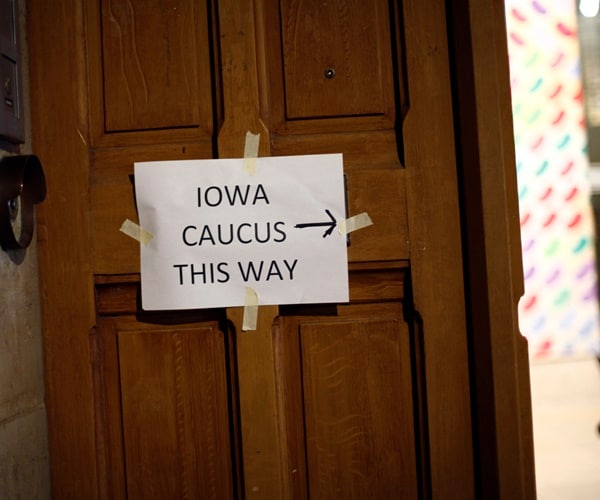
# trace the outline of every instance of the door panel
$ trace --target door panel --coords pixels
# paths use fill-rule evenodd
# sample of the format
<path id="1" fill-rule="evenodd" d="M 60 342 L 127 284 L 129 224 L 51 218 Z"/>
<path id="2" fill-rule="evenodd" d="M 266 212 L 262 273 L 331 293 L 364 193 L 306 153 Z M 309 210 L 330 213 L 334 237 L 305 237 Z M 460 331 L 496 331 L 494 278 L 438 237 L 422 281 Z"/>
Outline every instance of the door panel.
<path id="1" fill-rule="evenodd" d="M 257 56 L 261 96 L 260 113 L 268 128 L 277 136 L 291 133 L 332 132 L 357 132 L 367 130 L 394 130 L 396 110 L 405 105 L 403 72 L 398 59 L 402 52 L 401 39 L 389 31 L 392 24 L 397 30 L 398 6 L 379 0 L 366 4 L 357 0 L 336 0 L 329 2 L 286 0 L 280 2 L 257 0 L 254 8 L 257 25 Z M 328 69 L 333 69 L 335 73 L 331 78 Z"/>
<path id="2" fill-rule="evenodd" d="M 207 3 L 191 0 L 130 2 L 123 0 L 109 0 L 101 3 L 101 28 L 105 131 L 110 132 L 187 127 L 200 127 L 207 130 L 212 129 L 212 108 L 210 94 L 211 80 L 207 15 Z"/>
<path id="3" fill-rule="evenodd" d="M 280 371 L 279 403 L 285 417 L 284 432 L 288 453 L 286 462 L 288 494 L 290 498 L 308 498 L 405 499 L 418 497 L 418 471 L 416 455 L 410 330 L 403 317 L 401 303 L 379 303 L 371 305 L 340 306 L 336 317 L 300 316 L 282 316 L 275 331 L 276 365 Z"/>
<path id="4" fill-rule="evenodd" d="M 392 84 L 391 73 L 384 69 L 391 59 L 390 52 L 388 6 L 386 1 L 367 2 L 353 1 L 303 2 L 294 0 L 280 2 L 281 31 L 283 54 L 286 119 L 292 120 L 319 117 L 335 117 L 383 114 L 389 101 L 385 99 L 384 92 Z"/>
<path id="5" fill-rule="evenodd" d="M 137 283 L 105 278 L 96 288 L 99 317 L 98 327 L 91 339 L 94 368 L 94 395 L 97 419 L 96 436 L 102 498 L 232 498 L 238 487 L 238 474 L 232 448 L 237 441 L 237 426 L 231 417 L 230 396 L 235 379 L 231 364 L 231 343 L 223 332 L 223 317 L 217 319 L 220 311 L 180 311 L 178 319 L 164 312 L 131 314 L 136 311 Z"/>
<path id="6" fill-rule="evenodd" d="M 127 494 L 128 498 L 205 498 L 224 499 L 232 496 L 232 481 L 228 418 L 227 390 L 223 336 L 215 326 L 204 325 L 197 328 L 158 328 L 147 331 L 118 329 L 117 337 L 125 460 L 126 464 Z"/>
<path id="7" fill-rule="evenodd" d="M 214 14 L 211 2 L 199 0 L 175 0 L 168 2 L 153 0 L 149 2 L 111 0 L 86 3 L 84 11 L 86 27 L 85 57 L 87 62 L 89 93 L 87 107 L 92 143 L 93 147 L 145 145 L 190 141 L 212 144 L 215 119 L 214 86 L 215 73 L 212 58 Z"/>

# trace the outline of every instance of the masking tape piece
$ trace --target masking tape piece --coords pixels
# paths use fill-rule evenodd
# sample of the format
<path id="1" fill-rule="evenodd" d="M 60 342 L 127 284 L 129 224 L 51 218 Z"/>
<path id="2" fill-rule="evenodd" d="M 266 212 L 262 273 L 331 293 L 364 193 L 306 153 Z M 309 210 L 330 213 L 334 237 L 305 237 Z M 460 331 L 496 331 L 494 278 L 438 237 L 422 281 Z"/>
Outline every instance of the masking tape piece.
<path id="1" fill-rule="evenodd" d="M 146 245 L 154 238 L 153 234 L 147 231 L 132 221 L 128 219 L 126 219 L 120 228 L 120 231 L 141 243 Z"/>
<path id="2" fill-rule="evenodd" d="M 362 213 L 354 216 L 347 219 L 339 224 L 339 230 L 340 234 L 344 235 L 363 228 L 367 227 L 373 224 L 373 222 L 367 212 Z"/>
<path id="3" fill-rule="evenodd" d="M 256 163 L 258 155 L 260 139 L 260 133 L 254 134 L 248 130 L 246 134 L 244 150 L 244 160 L 243 167 L 245 171 L 252 175 L 256 172 Z"/>
<path id="4" fill-rule="evenodd" d="M 242 330 L 245 331 L 256 330 L 257 323 L 258 309 L 258 295 L 256 291 L 250 287 L 246 287 L 244 306 L 243 321 Z"/>

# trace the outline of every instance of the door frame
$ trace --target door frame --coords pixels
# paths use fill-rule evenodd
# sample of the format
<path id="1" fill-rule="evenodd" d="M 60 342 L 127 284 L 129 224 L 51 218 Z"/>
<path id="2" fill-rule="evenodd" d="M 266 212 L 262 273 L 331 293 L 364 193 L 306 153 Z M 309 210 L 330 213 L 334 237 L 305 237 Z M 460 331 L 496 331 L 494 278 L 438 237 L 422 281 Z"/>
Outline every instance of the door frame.
<path id="1" fill-rule="evenodd" d="M 448 19 L 454 93 L 455 122 L 463 223 L 471 379 L 476 471 L 477 498 L 536 498 L 528 347 L 526 339 L 518 330 L 517 304 L 524 292 L 514 138 L 504 1 L 500 0 L 457 0 L 448 3 Z"/>

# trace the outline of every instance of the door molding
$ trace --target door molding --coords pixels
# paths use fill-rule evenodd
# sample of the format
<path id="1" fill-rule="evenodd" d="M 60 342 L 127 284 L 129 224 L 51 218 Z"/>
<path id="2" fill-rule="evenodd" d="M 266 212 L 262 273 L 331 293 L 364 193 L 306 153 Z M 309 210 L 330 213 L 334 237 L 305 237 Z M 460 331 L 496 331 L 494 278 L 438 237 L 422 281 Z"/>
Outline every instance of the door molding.
<path id="1" fill-rule="evenodd" d="M 94 432 L 93 386 L 89 335 L 93 333 L 95 324 L 93 276 L 90 257 L 92 248 L 89 233 L 89 133 L 87 117 L 87 73 L 84 25 L 84 2 L 62 0 L 54 4 L 51 10 L 43 0 L 30 0 L 28 4 L 28 38 L 32 119 L 32 144 L 45 168 L 48 196 L 37 212 L 38 222 L 40 281 L 43 324 L 46 401 L 49 424 L 48 432 L 53 496 L 64 498 L 97 498 L 96 446 Z"/>
<path id="2" fill-rule="evenodd" d="M 477 497 L 495 499 L 536 498 L 528 350 L 527 341 L 518 330 L 517 303 L 523 292 L 523 279 L 516 171 L 504 5 L 503 1 L 459 0 L 449 3 L 450 47 L 453 73 L 455 120 L 458 140 L 458 158 L 465 251 L 465 277 L 467 296 L 471 382 L 473 405 Z"/>

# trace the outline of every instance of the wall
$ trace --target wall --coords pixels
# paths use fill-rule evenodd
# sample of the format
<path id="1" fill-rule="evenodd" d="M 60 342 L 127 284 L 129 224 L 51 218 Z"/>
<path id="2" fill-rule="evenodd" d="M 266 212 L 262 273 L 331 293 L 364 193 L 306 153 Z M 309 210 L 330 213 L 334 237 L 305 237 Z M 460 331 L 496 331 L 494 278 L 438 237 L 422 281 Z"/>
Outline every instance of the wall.
<path id="1" fill-rule="evenodd" d="M 0 498 L 21 498 L 28 499 L 49 498 L 48 457 L 46 437 L 46 417 L 43 399 L 43 375 L 37 266 L 37 256 L 35 248 L 30 248 L 21 264 L 15 264 L 5 252 L 0 253 L 0 440 Z"/>
<path id="2" fill-rule="evenodd" d="M 32 245 L 26 252 L 9 254 L 0 250 L 0 499 L 23 499 L 30 500 L 50 498 L 46 416 L 44 397 L 41 326 L 37 258 L 35 236 Z M 24 24 L 24 1 L 21 0 L 20 13 L 21 34 L 25 33 Z M 24 94 L 27 98 L 27 73 L 23 71 Z M 21 50 L 26 57 L 26 41 L 21 38 Z M 26 143 L 22 148 L 22 153 L 30 152 L 30 146 Z M 25 70 L 27 59 L 23 56 L 22 63 Z M 0 157 L 8 154 L 0 149 Z M 25 113 L 27 116 L 28 106 L 25 101 Z"/>

